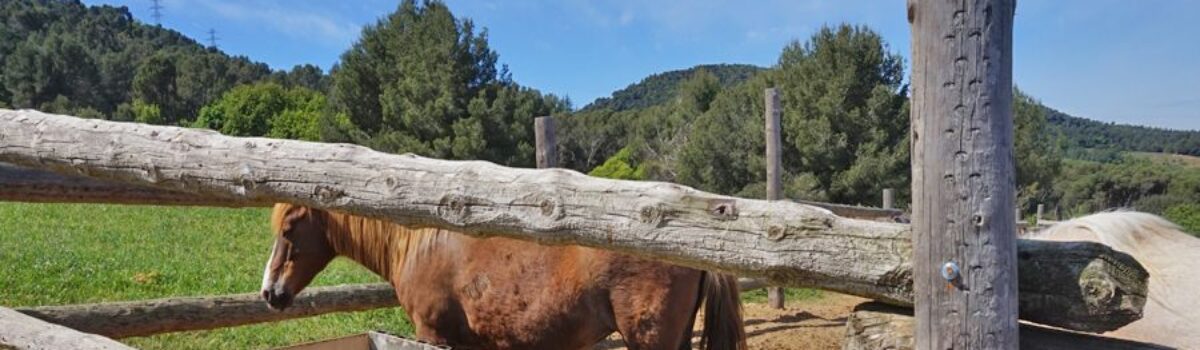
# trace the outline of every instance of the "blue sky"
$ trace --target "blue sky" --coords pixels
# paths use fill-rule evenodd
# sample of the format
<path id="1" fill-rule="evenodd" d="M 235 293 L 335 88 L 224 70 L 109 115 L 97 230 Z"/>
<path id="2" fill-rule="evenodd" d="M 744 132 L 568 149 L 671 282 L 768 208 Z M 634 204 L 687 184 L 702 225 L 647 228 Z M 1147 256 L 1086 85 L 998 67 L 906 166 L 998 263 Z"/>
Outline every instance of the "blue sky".
<path id="1" fill-rule="evenodd" d="M 892 50 L 908 58 L 910 32 L 904 17 L 904 0 L 768 0 L 744 2 L 706 0 L 612 1 L 545 0 L 477 1 L 447 1 L 457 16 L 470 18 L 489 31 L 489 41 L 518 82 L 551 93 L 570 96 L 578 107 L 654 73 L 709 63 L 745 63 L 763 66 L 774 65 L 783 46 L 794 39 L 804 40 L 822 25 L 845 22 L 866 25 L 882 33 Z M 1118 0 L 1021 0 L 1017 9 L 1014 46 L 1014 74 L 1017 85 L 1046 104 L 1074 115 L 1112 122 L 1200 130 L 1200 1 L 1164 0 L 1149 2 Z M 163 25 L 204 42 L 211 27 L 217 30 L 218 46 L 228 53 L 248 56 L 279 69 L 310 62 L 328 69 L 357 38 L 362 27 L 393 11 L 398 1 L 366 0 L 345 1 L 279 0 L 163 0 Z M 150 0 L 85 0 L 89 4 L 127 5 L 138 19 L 151 23 Z"/>

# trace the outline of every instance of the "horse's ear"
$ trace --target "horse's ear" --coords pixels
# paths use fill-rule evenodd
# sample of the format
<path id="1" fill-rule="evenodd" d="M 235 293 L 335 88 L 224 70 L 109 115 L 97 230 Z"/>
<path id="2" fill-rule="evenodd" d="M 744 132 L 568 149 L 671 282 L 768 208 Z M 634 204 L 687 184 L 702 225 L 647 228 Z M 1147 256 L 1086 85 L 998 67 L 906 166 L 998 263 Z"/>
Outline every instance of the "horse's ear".
<path id="1" fill-rule="evenodd" d="M 287 210 L 284 216 L 282 223 L 289 226 L 299 220 L 310 214 L 309 208 L 301 206 L 293 206 Z"/>
<path id="2" fill-rule="evenodd" d="M 318 213 L 322 210 L 303 206 L 294 206 L 287 211 L 283 221 L 284 226 L 289 227 L 302 220 L 306 220 L 319 225 L 324 225 L 323 217 Z"/>

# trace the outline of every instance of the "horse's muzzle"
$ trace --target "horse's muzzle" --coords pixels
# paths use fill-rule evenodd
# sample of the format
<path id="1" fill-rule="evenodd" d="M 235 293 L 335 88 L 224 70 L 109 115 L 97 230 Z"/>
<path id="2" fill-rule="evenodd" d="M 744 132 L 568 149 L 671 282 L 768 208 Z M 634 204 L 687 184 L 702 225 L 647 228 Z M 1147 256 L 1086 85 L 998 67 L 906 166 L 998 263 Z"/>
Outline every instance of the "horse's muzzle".
<path id="1" fill-rule="evenodd" d="M 290 306 L 293 300 L 293 295 L 284 290 L 277 291 L 274 289 L 269 290 L 263 290 L 262 295 L 269 307 L 274 310 L 282 310 Z"/>

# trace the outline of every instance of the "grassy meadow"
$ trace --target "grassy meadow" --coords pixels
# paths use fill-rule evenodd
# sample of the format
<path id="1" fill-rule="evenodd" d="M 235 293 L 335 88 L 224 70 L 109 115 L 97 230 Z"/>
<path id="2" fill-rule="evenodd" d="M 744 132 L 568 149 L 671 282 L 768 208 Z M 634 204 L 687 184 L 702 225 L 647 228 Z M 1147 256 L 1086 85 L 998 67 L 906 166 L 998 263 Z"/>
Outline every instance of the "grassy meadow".
<path id="1" fill-rule="evenodd" d="M 265 208 L 244 209 L 64 204 L 39 204 L 0 202 L 0 267 L 0 305 L 9 307 L 88 303 L 128 300 L 257 292 L 271 241 L 268 222 L 269 210 Z M 412 326 L 399 308 L 364 312 L 331 314 L 317 317 L 207 331 L 186 332 L 122 339 L 126 344 L 145 349 L 194 349 L 267 348 L 341 336 L 369 330 L 381 330 L 395 334 L 412 335 Z M 338 259 L 319 275 L 313 285 L 330 285 L 381 281 L 378 277 L 348 260 Z M 821 291 L 789 288 L 787 298 L 791 301 L 821 297 Z M 766 303 L 766 290 L 743 293 L 744 302 Z"/>
<path id="2" fill-rule="evenodd" d="M 270 249 L 268 210 L 264 208 L 244 209 L 102 205 L 0 203 L 0 297 L 0 306 L 49 305 L 256 292 L 260 284 L 262 269 Z M 364 312 L 331 314 L 317 317 L 207 331 L 188 332 L 122 339 L 126 344 L 145 349 L 230 349 L 274 347 L 374 330 L 408 335 L 412 332 L 410 324 L 400 308 Z M 348 260 L 338 259 L 314 281 L 314 285 L 377 282 L 379 278 Z"/>

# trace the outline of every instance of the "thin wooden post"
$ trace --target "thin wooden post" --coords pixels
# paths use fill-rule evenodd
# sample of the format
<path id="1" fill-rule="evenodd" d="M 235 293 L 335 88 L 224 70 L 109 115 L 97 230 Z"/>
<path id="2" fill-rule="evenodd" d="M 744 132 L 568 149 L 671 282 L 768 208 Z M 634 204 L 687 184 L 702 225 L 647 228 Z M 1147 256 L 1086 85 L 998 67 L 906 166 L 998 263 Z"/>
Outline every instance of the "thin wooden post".
<path id="1" fill-rule="evenodd" d="M 882 194 L 882 209 L 894 209 L 894 189 L 890 188 L 884 188 Z"/>
<path id="2" fill-rule="evenodd" d="M 1045 206 L 1044 204 L 1038 204 L 1037 207 L 1036 211 L 1035 222 L 1039 225 L 1042 223 Z"/>
<path id="3" fill-rule="evenodd" d="M 783 199 L 782 191 L 781 166 L 781 140 L 780 123 L 781 107 L 777 89 L 768 87 L 765 91 L 765 125 L 767 176 L 766 200 L 778 200 Z M 785 295 L 782 287 L 770 287 L 768 291 L 768 300 L 769 306 L 778 309 L 785 309 Z"/>
<path id="4" fill-rule="evenodd" d="M 536 163 L 538 168 L 553 168 L 558 166 L 555 130 L 556 126 L 553 117 L 549 116 L 535 118 L 535 131 Z"/>
<path id="5" fill-rule="evenodd" d="M 1014 349 L 1018 347 L 1018 313 L 1015 203 L 1012 102 L 1012 31 L 1015 0 L 948 1 L 908 0 L 908 14 L 913 36 L 913 89 L 912 100 L 914 280 L 917 349 Z"/>

